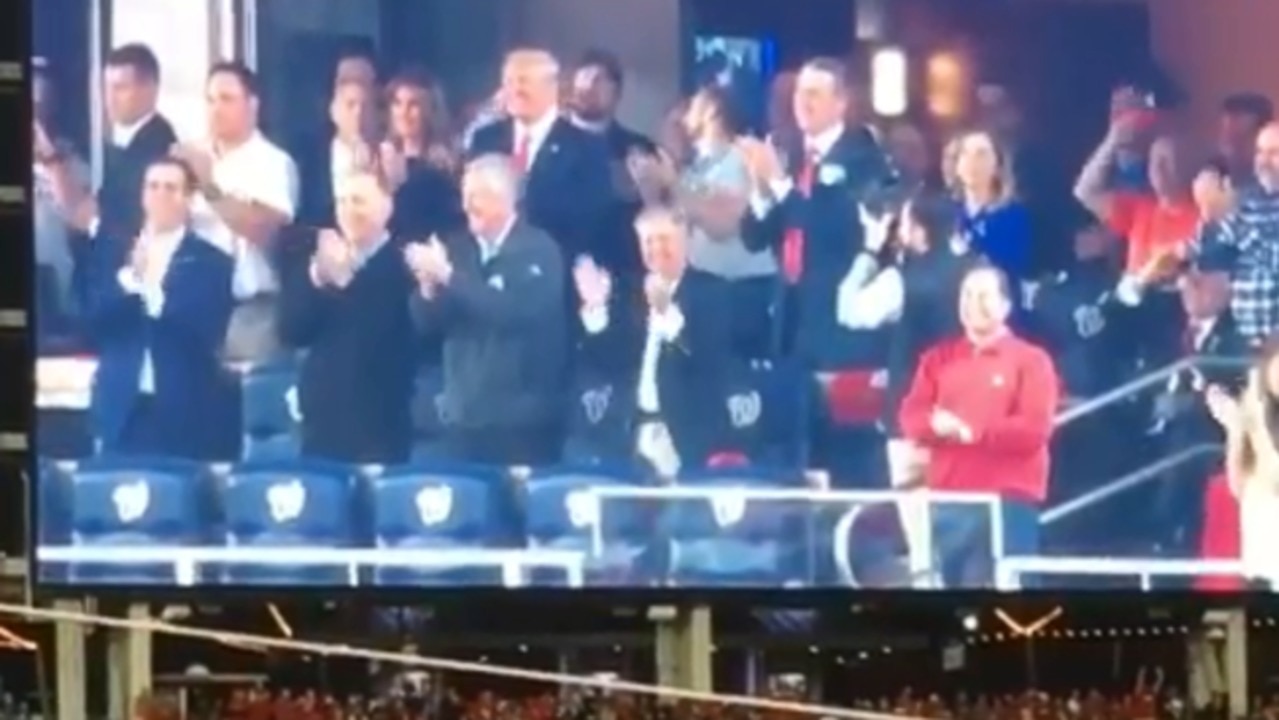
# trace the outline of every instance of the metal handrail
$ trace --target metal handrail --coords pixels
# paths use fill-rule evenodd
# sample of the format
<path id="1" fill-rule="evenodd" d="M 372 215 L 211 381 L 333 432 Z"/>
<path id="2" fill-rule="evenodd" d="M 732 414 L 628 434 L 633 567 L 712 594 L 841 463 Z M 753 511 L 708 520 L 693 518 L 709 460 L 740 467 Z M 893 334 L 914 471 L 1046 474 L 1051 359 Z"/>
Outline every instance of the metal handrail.
<path id="1" fill-rule="evenodd" d="M 1101 394 L 1071 406 L 1058 413 L 1054 418 L 1054 427 L 1058 428 L 1129 398 L 1133 394 L 1161 384 L 1174 374 L 1193 368 L 1204 366 L 1245 366 L 1251 362 L 1250 358 L 1243 357 L 1195 355 L 1154 370 Z"/>
<path id="2" fill-rule="evenodd" d="M 1040 525 L 1048 526 L 1090 507 L 1108 498 L 1156 479 L 1165 472 L 1179 465 L 1203 455 L 1220 453 L 1224 449 L 1220 444 L 1205 443 L 1193 446 L 1114 480 L 1101 487 L 1058 505 L 1040 514 Z"/>

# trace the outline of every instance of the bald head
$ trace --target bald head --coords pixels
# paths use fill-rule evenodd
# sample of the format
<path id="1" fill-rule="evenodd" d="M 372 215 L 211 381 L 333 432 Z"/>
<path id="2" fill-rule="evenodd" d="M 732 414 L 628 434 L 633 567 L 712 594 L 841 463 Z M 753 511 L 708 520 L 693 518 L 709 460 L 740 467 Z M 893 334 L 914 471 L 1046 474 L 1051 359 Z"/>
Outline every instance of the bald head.
<path id="1" fill-rule="evenodd" d="M 559 81 L 560 69 L 558 61 L 547 51 L 536 49 L 521 49 L 509 53 L 503 66 L 501 93 L 508 113 L 519 122 L 534 123 L 555 111 L 559 101 Z"/>
<path id="2" fill-rule="evenodd" d="M 1255 168 L 1258 181 L 1270 191 L 1279 190 L 1279 120 L 1263 126 L 1257 138 L 1255 161 Z"/>
<path id="3" fill-rule="evenodd" d="M 335 186 L 336 217 L 338 225 L 344 236 L 358 243 L 369 243 L 378 240 L 384 233 L 391 214 L 392 206 L 391 198 L 380 177 L 372 171 L 361 170 L 350 173 L 337 179 Z"/>

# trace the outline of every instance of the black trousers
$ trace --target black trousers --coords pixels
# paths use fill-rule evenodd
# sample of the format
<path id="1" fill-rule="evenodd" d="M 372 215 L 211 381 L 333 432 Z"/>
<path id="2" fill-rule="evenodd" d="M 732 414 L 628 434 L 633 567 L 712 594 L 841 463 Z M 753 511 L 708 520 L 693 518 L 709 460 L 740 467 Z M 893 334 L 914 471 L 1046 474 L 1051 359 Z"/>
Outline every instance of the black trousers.
<path id="1" fill-rule="evenodd" d="M 546 466 L 560 462 L 563 446 L 562 429 L 558 423 L 547 423 L 523 426 L 483 427 L 449 427 L 445 435 L 445 454 L 449 459 L 476 464 L 507 466 L 523 465 L 528 466 Z"/>

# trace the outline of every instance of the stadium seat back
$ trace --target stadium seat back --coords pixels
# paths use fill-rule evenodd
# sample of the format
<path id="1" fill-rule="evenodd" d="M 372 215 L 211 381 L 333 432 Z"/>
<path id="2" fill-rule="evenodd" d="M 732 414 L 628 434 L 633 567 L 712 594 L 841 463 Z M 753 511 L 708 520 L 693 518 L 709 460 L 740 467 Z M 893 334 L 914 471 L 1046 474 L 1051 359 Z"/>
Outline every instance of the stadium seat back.
<path id="1" fill-rule="evenodd" d="M 241 379 L 241 416 L 244 460 L 262 460 L 287 459 L 297 455 L 286 452 L 297 448 L 282 440 L 296 438 L 300 417 L 297 395 L 298 372 L 296 363 L 288 360 L 249 367 L 243 371 Z"/>
<path id="2" fill-rule="evenodd" d="M 730 387 L 726 401 L 730 432 L 734 438 L 733 446 L 743 448 L 753 464 L 766 467 L 783 468 L 804 468 L 808 458 L 808 429 L 810 425 L 811 385 L 806 376 L 797 366 L 786 362 L 755 360 L 738 367 L 730 376 Z"/>
<path id="3" fill-rule="evenodd" d="M 410 466 L 390 469 L 370 480 L 372 517 L 372 530 L 377 543 L 383 546 L 485 545 L 495 543 L 510 531 L 503 495 L 509 491 L 507 478 L 500 470 L 442 463 Z"/>
<path id="4" fill-rule="evenodd" d="M 575 380 L 569 417 L 569 429 L 564 455 L 568 461 L 577 464 L 600 464 L 607 465 L 627 461 L 633 454 L 632 419 L 634 411 L 634 390 L 619 385 L 612 380 L 596 376 L 584 376 Z"/>
<path id="5" fill-rule="evenodd" d="M 236 468 L 223 479 L 223 513 L 229 542 L 242 545 L 314 545 L 324 547 L 338 547 L 351 544 L 356 538 L 357 520 L 355 516 L 358 505 L 355 489 L 354 473 L 346 467 L 312 462 L 248 463 Z"/>

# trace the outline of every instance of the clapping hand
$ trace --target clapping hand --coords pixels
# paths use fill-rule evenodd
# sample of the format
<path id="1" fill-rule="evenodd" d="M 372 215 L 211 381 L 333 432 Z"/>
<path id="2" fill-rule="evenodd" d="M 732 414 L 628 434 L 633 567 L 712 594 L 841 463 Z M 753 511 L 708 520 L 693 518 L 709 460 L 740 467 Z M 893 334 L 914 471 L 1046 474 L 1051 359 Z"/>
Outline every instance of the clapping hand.
<path id="1" fill-rule="evenodd" d="M 432 235 L 426 242 L 411 243 L 404 249 L 406 264 L 425 291 L 447 283 L 451 277 L 453 269 L 446 248 L 436 235 Z"/>
<path id="2" fill-rule="evenodd" d="M 863 228 L 864 240 L 864 247 L 867 253 L 878 254 L 888 243 L 894 218 L 891 213 L 886 213 L 876 218 L 863 204 L 858 206 L 859 220 Z"/>
<path id="3" fill-rule="evenodd" d="M 657 313 L 663 313 L 671 304 L 673 290 L 671 282 L 667 279 L 655 273 L 649 273 L 645 280 L 644 288 L 647 301 L 651 310 Z"/>
<path id="4" fill-rule="evenodd" d="M 1218 385 L 1212 385 L 1205 390 L 1205 400 L 1210 414 L 1219 425 L 1227 432 L 1235 432 L 1242 428 L 1244 414 L 1240 401 L 1228 393 L 1225 389 Z"/>
<path id="5" fill-rule="evenodd" d="M 57 151 L 55 146 L 49 137 L 42 123 L 36 121 L 33 125 L 33 157 L 36 163 L 44 165 L 52 162 L 57 157 Z"/>
<path id="6" fill-rule="evenodd" d="M 171 156 L 186 163 L 197 179 L 197 184 L 201 187 L 209 185 L 213 178 L 213 153 L 205 148 L 192 143 L 177 143 L 172 146 L 170 152 Z"/>
<path id="7" fill-rule="evenodd" d="M 313 279 L 320 285 L 331 285 L 338 288 L 344 288 L 352 279 L 354 272 L 354 253 L 350 244 L 338 231 L 330 229 L 320 230 L 317 240 L 317 248 L 313 260 Z"/>
<path id="8" fill-rule="evenodd" d="M 135 280 L 141 283 L 145 283 L 148 277 L 148 273 L 150 266 L 149 249 L 149 245 L 143 237 L 139 236 L 134 241 L 129 258 L 129 266 Z"/>
<path id="9" fill-rule="evenodd" d="M 606 307 L 612 292 L 612 282 L 610 274 L 603 268 L 596 264 L 592 258 L 584 255 L 578 258 L 575 264 L 573 273 L 576 289 L 584 307 L 590 309 Z"/>
<path id="10" fill-rule="evenodd" d="M 753 137 L 741 137 L 736 144 L 744 158 L 748 169 L 753 179 L 757 185 L 764 185 L 784 178 L 786 173 L 777 149 L 769 142 Z"/>
<path id="11" fill-rule="evenodd" d="M 407 160 L 403 153 L 390 141 L 384 141 L 379 146 L 379 167 L 383 177 L 389 186 L 393 188 L 398 188 L 407 180 L 408 174 Z"/>
<path id="12" fill-rule="evenodd" d="M 934 409 L 930 419 L 930 426 L 933 432 L 940 437 L 958 440 L 962 442 L 971 442 L 973 437 L 972 429 L 955 414 L 943 408 L 938 407 Z"/>

